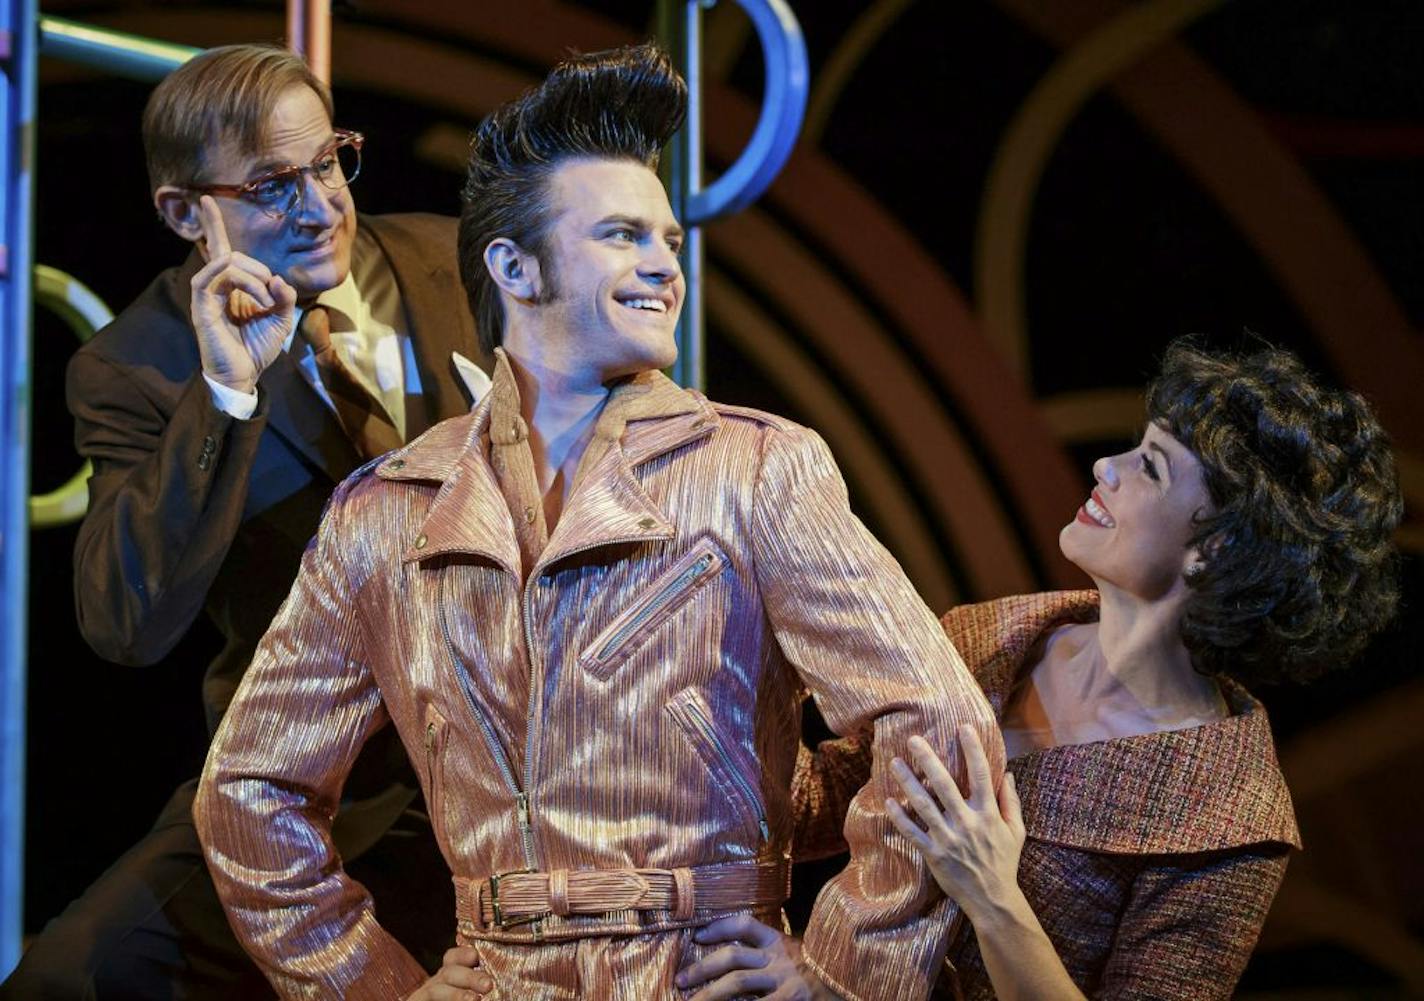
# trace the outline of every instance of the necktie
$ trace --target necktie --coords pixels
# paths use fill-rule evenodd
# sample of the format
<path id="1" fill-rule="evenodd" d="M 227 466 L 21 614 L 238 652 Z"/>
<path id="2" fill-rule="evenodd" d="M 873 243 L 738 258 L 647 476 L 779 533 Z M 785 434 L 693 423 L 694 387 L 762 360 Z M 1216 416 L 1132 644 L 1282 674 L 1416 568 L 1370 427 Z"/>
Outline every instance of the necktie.
<path id="1" fill-rule="evenodd" d="M 398 432 L 381 402 L 370 393 L 346 364 L 332 345 L 328 310 L 319 304 L 305 310 L 298 329 L 299 336 L 312 348 L 321 381 L 333 403 L 339 423 L 347 436 L 364 458 L 371 459 L 400 446 L 402 442 Z"/>

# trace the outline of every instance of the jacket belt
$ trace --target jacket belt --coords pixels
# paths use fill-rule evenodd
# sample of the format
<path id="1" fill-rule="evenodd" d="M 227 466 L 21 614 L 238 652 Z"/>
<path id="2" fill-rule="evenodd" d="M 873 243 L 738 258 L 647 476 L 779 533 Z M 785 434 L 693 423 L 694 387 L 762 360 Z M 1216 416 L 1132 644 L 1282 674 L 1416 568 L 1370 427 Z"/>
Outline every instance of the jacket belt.
<path id="1" fill-rule="evenodd" d="M 509 872 L 477 880 L 455 876 L 458 918 L 473 923 L 479 930 L 504 929 L 550 916 L 591 915 L 630 910 L 644 911 L 667 910 L 675 921 L 691 921 L 697 911 L 709 912 L 779 907 L 789 895 L 790 866 L 784 859 L 770 862 L 722 863 L 672 869 L 595 869 Z"/>

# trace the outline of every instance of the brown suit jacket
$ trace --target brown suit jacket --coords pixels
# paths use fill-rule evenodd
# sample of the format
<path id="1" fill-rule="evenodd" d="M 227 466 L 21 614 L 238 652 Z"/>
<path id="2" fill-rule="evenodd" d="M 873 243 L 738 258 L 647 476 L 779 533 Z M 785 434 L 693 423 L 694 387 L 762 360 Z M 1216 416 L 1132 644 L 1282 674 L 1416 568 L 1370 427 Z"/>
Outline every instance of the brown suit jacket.
<path id="1" fill-rule="evenodd" d="M 288 591 L 329 494 L 361 461 L 332 415 L 285 352 L 260 376 L 258 410 L 250 420 L 238 421 L 216 409 L 204 379 L 190 316 L 190 279 L 202 264 L 195 251 L 181 267 L 168 269 L 72 359 L 67 372 L 67 403 L 75 418 L 77 450 L 94 464 L 89 507 L 75 549 L 75 598 L 81 633 L 98 654 L 118 663 L 147 666 L 165 657 L 205 608 L 224 638 L 224 647 L 204 675 L 203 696 L 210 731 L 215 729 L 260 639 Z M 455 262 L 455 220 L 436 215 L 362 216 L 355 253 L 384 253 L 394 273 L 418 366 L 425 406 L 411 408 L 411 438 L 436 421 L 468 411 L 469 401 L 451 363 L 452 349 L 480 362 L 479 349 Z M 358 775 L 352 794 L 373 793 L 388 783 L 374 776 L 365 790 Z"/>

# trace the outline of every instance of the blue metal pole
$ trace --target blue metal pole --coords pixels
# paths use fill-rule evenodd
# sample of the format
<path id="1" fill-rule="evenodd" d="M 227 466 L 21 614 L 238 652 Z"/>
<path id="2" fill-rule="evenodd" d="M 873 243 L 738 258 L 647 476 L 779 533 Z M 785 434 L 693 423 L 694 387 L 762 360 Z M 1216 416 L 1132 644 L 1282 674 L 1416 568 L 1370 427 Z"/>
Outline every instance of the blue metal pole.
<path id="1" fill-rule="evenodd" d="M 0 116 L 0 979 L 4 979 L 19 962 L 23 932 L 29 501 L 33 231 L 32 208 L 38 50 L 134 78 L 156 81 L 199 50 L 39 16 L 35 0 L 6 0 L 0 37 L 5 47 Z"/>
<path id="2" fill-rule="evenodd" d="M 716 0 L 663 0 L 658 9 L 659 35 L 681 64 L 688 84 L 688 111 L 685 125 L 672 145 L 668 175 L 672 207 L 687 230 L 683 259 L 687 291 L 677 333 L 679 355 L 671 373 L 677 383 L 700 389 L 705 388 L 705 315 L 703 297 L 704 247 L 702 225 L 745 208 L 766 190 L 789 158 L 800 131 L 809 92 L 809 70 L 804 38 L 787 0 L 737 0 L 752 22 L 761 44 L 765 66 L 765 91 L 760 117 L 748 145 L 728 170 L 707 188 L 703 188 L 703 157 L 702 11 Z"/>
<path id="3" fill-rule="evenodd" d="M 703 0 L 683 0 L 681 37 L 688 90 L 688 106 L 685 124 L 681 134 L 681 157 L 679 179 L 683 185 L 679 200 L 686 232 L 683 255 L 685 274 L 685 299 L 679 327 L 679 352 L 673 375 L 674 381 L 692 388 L 705 389 L 705 316 L 703 298 L 704 245 L 702 228 L 690 217 L 692 200 L 702 187 L 703 143 L 702 18 Z"/>
<path id="4" fill-rule="evenodd" d="M 36 0 L 14 0 L 6 5 L 7 22 L 3 28 L 9 51 L 5 66 L 0 163 L 0 235 L 4 253 L 0 265 L 0 624 L 0 810 L 0 978 L 8 974 L 19 961 L 23 928 L 23 875 L 28 553 L 28 525 L 31 347 L 31 276 L 33 255 L 32 198 L 36 78 Z"/>
<path id="5" fill-rule="evenodd" d="M 765 71 L 765 88 L 761 112 L 750 141 L 736 161 L 711 185 L 703 190 L 700 185 L 689 190 L 684 225 L 699 225 L 746 208 L 768 188 L 787 161 L 800 134 L 809 92 L 809 64 L 803 35 L 794 14 L 786 0 L 736 0 L 752 22 L 762 48 Z M 688 0 L 690 6 L 700 0 Z"/>

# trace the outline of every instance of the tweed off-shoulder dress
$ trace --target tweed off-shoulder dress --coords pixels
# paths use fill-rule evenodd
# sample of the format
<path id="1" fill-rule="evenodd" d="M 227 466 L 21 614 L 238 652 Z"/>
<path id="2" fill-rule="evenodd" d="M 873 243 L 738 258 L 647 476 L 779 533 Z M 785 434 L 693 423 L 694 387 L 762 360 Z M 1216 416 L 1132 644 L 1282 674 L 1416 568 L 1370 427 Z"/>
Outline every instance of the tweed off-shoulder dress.
<path id="1" fill-rule="evenodd" d="M 1229 997 L 1249 957 L 1285 870 L 1289 850 L 1300 845 L 1292 804 L 1279 768 L 1264 707 L 1241 687 L 1225 680 L 1221 685 L 1232 714 L 1225 720 L 1193 728 L 1040 750 L 1010 760 L 1023 806 L 1027 835 L 1019 875 L 1021 887 L 1075 983 L 1092 998 L 1212 999 Z M 942 623 L 1000 718 L 1039 638 L 1060 625 L 1097 618 L 1097 593 L 1086 591 L 1024 595 L 956 608 L 944 616 Z M 794 791 L 797 813 L 796 858 L 810 859 L 841 851 L 839 819 L 867 770 L 869 745 L 853 738 L 826 742 L 801 757 Z M 951 934 L 937 997 L 994 998 L 970 923 L 960 920 Z"/>

